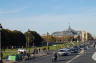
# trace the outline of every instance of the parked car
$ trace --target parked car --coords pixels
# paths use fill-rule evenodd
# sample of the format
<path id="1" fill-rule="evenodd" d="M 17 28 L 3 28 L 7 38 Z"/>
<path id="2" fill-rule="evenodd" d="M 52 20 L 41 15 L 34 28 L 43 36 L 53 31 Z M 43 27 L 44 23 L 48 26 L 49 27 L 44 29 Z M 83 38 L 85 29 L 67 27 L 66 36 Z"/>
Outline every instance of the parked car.
<path id="1" fill-rule="evenodd" d="M 71 53 L 68 48 L 64 48 L 59 50 L 58 49 L 58 53 L 57 51 L 58 55 L 64 56 L 67 56 L 71 54 Z"/>

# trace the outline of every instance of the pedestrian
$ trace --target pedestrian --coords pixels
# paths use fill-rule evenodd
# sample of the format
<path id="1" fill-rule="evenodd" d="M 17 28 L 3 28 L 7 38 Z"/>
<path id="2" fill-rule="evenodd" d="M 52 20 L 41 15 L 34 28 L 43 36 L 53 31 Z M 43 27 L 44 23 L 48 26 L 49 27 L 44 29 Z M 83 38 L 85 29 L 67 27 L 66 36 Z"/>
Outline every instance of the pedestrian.
<path id="1" fill-rule="evenodd" d="M 53 53 L 52 62 L 57 61 L 58 56 L 57 53 L 58 52 L 55 52 Z"/>
<path id="2" fill-rule="evenodd" d="M 43 52 L 45 53 L 46 49 L 47 48 L 43 48 Z"/>
<path id="3" fill-rule="evenodd" d="M 39 53 L 41 49 L 39 47 L 38 51 Z"/>
<path id="4" fill-rule="evenodd" d="M 93 46 L 95 49 L 96 47 L 96 41 Z"/>
<path id="5" fill-rule="evenodd" d="M 48 52 L 50 48 L 48 46 Z"/>
<path id="6" fill-rule="evenodd" d="M 33 51 L 33 54 L 36 54 L 36 47 Z"/>

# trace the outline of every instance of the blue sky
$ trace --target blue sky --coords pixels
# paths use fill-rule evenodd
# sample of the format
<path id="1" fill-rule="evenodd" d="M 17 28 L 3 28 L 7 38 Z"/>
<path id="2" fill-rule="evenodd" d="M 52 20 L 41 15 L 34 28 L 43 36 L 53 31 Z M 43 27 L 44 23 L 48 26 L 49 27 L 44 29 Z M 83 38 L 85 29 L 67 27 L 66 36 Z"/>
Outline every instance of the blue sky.
<path id="1" fill-rule="evenodd" d="M 68 28 L 68 23 L 70 23 L 70 24 L 73 29 L 79 30 L 83 30 L 93 33 L 91 34 L 96 34 L 95 25 L 96 27 L 96 0 L 0 0 L 0 23 L 4 26 L 2 27 L 7 28 L 13 30 L 19 30 L 23 32 L 25 32 L 29 29 L 34 30 L 41 34 L 44 34 L 48 32 L 51 33 L 56 31 L 60 31 L 64 30 Z"/>

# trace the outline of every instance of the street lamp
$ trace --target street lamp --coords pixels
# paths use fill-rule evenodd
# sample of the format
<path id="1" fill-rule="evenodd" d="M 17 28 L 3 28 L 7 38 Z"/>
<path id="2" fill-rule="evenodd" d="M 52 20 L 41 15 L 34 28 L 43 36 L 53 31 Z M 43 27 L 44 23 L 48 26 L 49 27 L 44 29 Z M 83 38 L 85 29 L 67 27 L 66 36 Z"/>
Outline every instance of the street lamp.
<path id="1" fill-rule="evenodd" d="M 27 44 L 28 52 L 30 52 L 29 47 L 29 43 L 30 37 L 29 39 L 30 34 L 29 36 L 30 32 L 30 30 L 28 28 L 28 34 L 27 41 L 28 39 Z"/>
<path id="2" fill-rule="evenodd" d="M 47 31 L 47 50 L 48 52 L 49 44 L 48 42 L 49 38 L 49 33 Z"/>
<path id="3" fill-rule="evenodd" d="M 35 39 L 34 36 L 32 37 L 33 47 L 35 46 L 34 39 Z"/>
<path id="4" fill-rule="evenodd" d="M 2 54 L 1 43 L 1 35 L 2 25 L 0 23 L 0 63 L 2 63 Z"/>

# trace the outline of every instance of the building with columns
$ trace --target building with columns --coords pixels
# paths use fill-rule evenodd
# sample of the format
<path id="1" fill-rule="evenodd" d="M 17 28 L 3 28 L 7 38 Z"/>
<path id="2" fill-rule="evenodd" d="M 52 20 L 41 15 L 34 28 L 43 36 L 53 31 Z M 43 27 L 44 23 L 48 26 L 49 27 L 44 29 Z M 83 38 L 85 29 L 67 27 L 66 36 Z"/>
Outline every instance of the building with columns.
<path id="1" fill-rule="evenodd" d="M 84 31 L 81 31 L 81 41 L 83 42 L 88 40 L 88 32 Z"/>

